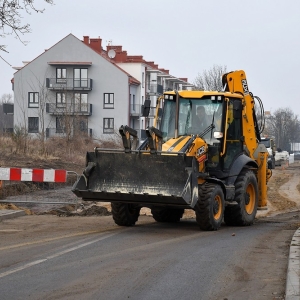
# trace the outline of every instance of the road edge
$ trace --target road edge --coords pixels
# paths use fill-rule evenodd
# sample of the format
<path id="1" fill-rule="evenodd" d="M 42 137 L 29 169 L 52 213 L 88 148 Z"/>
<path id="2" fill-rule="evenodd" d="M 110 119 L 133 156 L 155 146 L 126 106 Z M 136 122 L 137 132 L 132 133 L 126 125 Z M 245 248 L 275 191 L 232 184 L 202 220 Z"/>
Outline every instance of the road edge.
<path id="1" fill-rule="evenodd" d="M 288 265 L 287 275 L 286 288 L 286 295 L 285 300 L 299 300 L 300 298 L 300 243 L 300 228 L 298 228 L 295 232 L 291 241 L 290 246 Z"/>
<path id="2" fill-rule="evenodd" d="M 12 210 L 2 209 L 4 210 L 0 210 L 0 222 L 4 220 L 14 218 L 16 217 L 25 216 L 26 214 L 24 210 Z"/>

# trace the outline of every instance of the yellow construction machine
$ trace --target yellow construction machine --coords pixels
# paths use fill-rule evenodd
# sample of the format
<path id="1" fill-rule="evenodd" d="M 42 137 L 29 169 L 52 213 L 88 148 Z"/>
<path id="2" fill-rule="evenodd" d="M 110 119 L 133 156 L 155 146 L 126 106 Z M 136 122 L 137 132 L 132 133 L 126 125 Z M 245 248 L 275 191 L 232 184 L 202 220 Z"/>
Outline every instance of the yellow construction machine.
<path id="1" fill-rule="evenodd" d="M 264 144 L 259 142 L 262 129 L 255 115 L 255 100 L 259 101 L 260 107 L 263 108 L 261 100 L 249 91 L 245 72 L 241 70 L 224 74 L 222 78 L 223 91 L 167 91 L 157 102 L 155 125 L 146 129 L 147 139 L 138 147 L 137 131 L 127 126 L 123 126 L 119 129 L 123 142 L 124 150 L 94 148 L 94 152 L 88 152 L 86 156 L 86 167 L 78 181 L 73 186 L 72 191 L 84 200 L 91 201 L 111 202 L 113 219 L 119 226 L 131 226 L 137 222 L 141 207 L 150 207 L 154 219 L 159 222 L 178 222 L 182 217 L 185 209 L 194 209 L 196 216 L 196 221 L 202 230 L 217 230 L 223 221 L 228 225 L 246 226 L 253 224 L 258 208 L 267 208 L 267 183 L 272 174 L 267 165 L 268 152 Z M 206 115 L 196 115 L 201 109 Z"/>

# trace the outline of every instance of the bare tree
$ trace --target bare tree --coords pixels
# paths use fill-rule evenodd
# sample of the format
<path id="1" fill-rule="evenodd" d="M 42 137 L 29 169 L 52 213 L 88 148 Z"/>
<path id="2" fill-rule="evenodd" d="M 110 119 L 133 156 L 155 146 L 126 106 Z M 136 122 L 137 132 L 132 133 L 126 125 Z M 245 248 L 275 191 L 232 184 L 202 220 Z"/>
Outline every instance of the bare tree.
<path id="1" fill-rule="evenodd" d="M 15 97 L 14 102 L 15 108 L 17 105 L 20 111 L 19 114 L 20 121 L 16 124 L 16 110 L 14 110 L 14 132 L 12 136 L 12 140 L 14 141 L 16 148 L 16 153 L 17 153 L 21 152 L 26 153 L 28 148 L 29 138 L 27 128 L 27 115 L 26 110 L 28 104 L 22 99 L 27 99 L 27 96 L 21 84 L 19 85 L 15 84 L 14 89 L 16 91 L 18 90 L 19 97 Z"/>
<path id="2" fill-rule="evenodd" d="M 300 121 L 298 120 L 298 116 L 294 114 L 290 108 L 280 108 L 266 118 L 266 125 L 265 132 L 269 135 L 275 137 L 275 142 L 278 148 L 289 151 L 290 149 L 290 144 L 296 142 L 300 142 Z"/>
<path id="3" fill-rule="evenodd" d="M 222 75 L 226 73 L 227 71 L 226 72 L 227 67 L 226 66 L 214 65 L 211 69 L 203 71 L 201 75 L 200 72 L 197 77 L 196 77 L 194 81 L 194 85 L 196 86 L 196 90 L 207 90 L 220 91 L 223 89 L 222 82 Z"/>
<path id="4" fill-rule="evenodd" d="M 3 94 L 1 97 L 0 103 L 3 104 L 9 103 L 13 103 L 13 95 L 11 94 Z"/>
<path id="5" fill-rule="evenodd" d="M 22 23 L 21 21 L 23 11 L 30 15 L 32 12 L 41 13 L 45 10 L 43 9 L 37 9 L 34 4 L 34 0 L 0 0 L 0 37 L 3 38 L 8 35 L 13 35 L 17 38 L 25 45 L 25 41 L 22 40 L 20 36 L 31 32 L 30 25 L 29 23 Z M 0 45 L 0 51 L 8 52 L 5 45 Z M 53 0 L 43 0 L 49 4 L 53 4 Z"/>

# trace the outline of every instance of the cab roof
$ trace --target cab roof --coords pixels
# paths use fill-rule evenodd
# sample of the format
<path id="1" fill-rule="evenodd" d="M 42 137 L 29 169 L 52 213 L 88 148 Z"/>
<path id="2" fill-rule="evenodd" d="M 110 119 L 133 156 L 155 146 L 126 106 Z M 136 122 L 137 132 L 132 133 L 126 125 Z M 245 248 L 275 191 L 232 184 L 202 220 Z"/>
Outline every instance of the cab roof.
<path id="1" fill-rule="evenodd" d="M 211 91 L 198 91 L 192 90 L 194 91 L 186 90 L 177 91 L 179 92 L 177 93 L 183 98 L 201 98 L 207 96 L 218 96 L 231 97 L 243 99 L 243 95 L 238 93 L 225 92 Z M 167 91 L 163 93 L 165 94 L 163 95 L 176 95 L 176 91 Z"/>

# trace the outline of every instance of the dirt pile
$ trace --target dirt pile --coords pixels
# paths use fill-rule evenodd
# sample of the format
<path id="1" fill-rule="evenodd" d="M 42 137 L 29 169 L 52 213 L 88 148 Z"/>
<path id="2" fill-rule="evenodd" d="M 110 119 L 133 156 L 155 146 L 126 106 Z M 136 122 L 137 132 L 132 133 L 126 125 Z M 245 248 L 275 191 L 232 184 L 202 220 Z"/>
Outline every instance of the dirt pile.
<path id="1" fill-rule="evenodd" d="M 273 175 L 270 180 L 268 184 L 268 208 L 267 215 L 279 213 L 283 212 L 287 212 L 296 210 L 300 208 L 300 162 L 295 160 L 295 163 L 281 167 L 276 167 L 273 171 Z"/>
<path id="2" fill-rule="evenodd" d="M 77 210 L 75 205 L 69 205 L 59 208 L 44 212 L 38 214 L 49 214 L 56 215 L 60 217 L 84 216 L 96 216 L 94 215 L 101 216 L 106 216 L 111 215 L 111 212 L 105 207 L 92 204 L 91 206 L 85 207 L 83 206 Z"/>
<path id="3" fill-rule="evenodd" d="M 34 214 L 30 209 L 18 207 L 18 206 L 11 203 L 0 203 L 0 211 L 1 209 L 14 210 L 24 210 L 27 215 L 31 215 Z"/>

